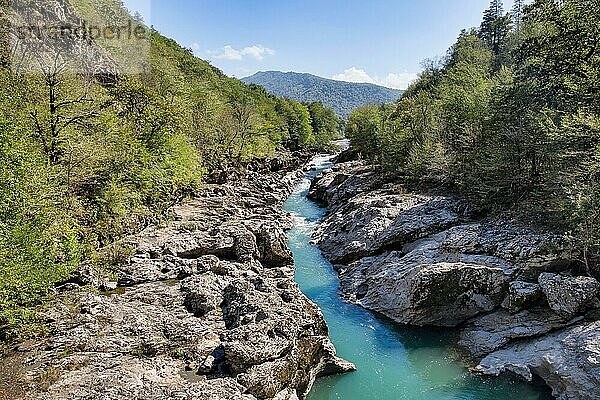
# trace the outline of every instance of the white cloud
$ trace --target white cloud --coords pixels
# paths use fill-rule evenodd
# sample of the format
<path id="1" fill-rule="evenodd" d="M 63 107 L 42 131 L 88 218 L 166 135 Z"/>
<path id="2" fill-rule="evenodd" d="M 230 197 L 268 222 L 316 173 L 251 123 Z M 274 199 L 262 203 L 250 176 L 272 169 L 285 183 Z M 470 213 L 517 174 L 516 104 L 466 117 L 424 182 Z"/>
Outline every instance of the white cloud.
<path id="1" fill-rule="evenodd" d="M 217 59 L 236 60 L 242 60 L 243 58 L 241 52 L 235 49 L 231 46 L 230 45 L 226 45 L 222 49 L 218 51 L 214 51 L 210 52 L 213 56 L 213 58 Z"/>
<path id="2" fill-rule="evenodd" d="M 405 89 L 413 82 L 418 78 L 418 73 L 400 72 L 402 73 L 389 73 L 387 77 L 380 82 L 381 85 L 396 89 Z"/>
<path id="3" fill-rule="evenodd" d="M 261 61 L 267 56 L 271 56 L 275 54 L 275 50 L 260 45 L 256 46 L 257 45 L 249 47 L 244 48 L 241 52 L 243 56 L 249 56 L 257 60 Z"/>
<path id="4" fill-rule="evenodd" d="M 261 45 L 257 45 L 246 47 L 240 50 L 236 49 L 230 45 L 226 45 L 220 50 L 207 52 L 215 59 L 220 59 L 236 61 L 240 61 L 246 58 L 251 58 L 260 61 L 264 60 L 265 57 L 274 55 L 276 51 L 270 48 Z"/>
<path id="5" fill-rule="evenodd" d="M 404 72 L 396 73 L 389 73 L 385 78 L 381 78 L 370 75 L 363 69 L 352 67 L 347 69 L 342 73 L 334 75 L 332 79 L 336 80 L 359 83 L 371 83 L 396 89 L 406 89 L 413 81 L 417 79 L 418 75 L 417 73 Z"/>
<path id="6" fill-rule="evenodd" d="M 375 83 L 375 80 L 371 77 L 368 74 L 365 70 L 356 68 L 355 66 L 345 70 L 343 73 L 335 75 L 332 78 L 335 80 L 350 82 L 359 83 Z"/>

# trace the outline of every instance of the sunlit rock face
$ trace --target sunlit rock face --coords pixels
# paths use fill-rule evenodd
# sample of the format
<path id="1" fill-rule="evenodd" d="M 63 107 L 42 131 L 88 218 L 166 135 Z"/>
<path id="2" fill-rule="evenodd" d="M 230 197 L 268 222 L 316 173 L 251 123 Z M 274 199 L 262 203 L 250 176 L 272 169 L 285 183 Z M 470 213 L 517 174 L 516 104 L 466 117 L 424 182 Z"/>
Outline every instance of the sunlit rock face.
<path id="1" fill-rule="evenodd" d="M 578 399 L 592 400 L 600 397 L 600 377 L 598 373 L 600 366 L 600 322 L 585 322 L 549 335 L 520 342 L 513 343 L 489 355 L 482 360 L 476 370 L 484 374 L 495 375 L 509 371 L 517 374 L 528 380 L 532 380 L 533 374 L 542 377 L 553 390 L 553 394 L 559 399 L 563 400 Z"/>
<path id="2" fill-rule="evenodd" d="M 9 50 L 3 61 L 16 72 L 47 74 L 55 72 L 62 73 L 71 73 L 93 77 L 102 84 L 114 84 L 116 77 L 120 74 L 140 74 L 150 70 L 150 51 L 151 29 L 141 21 L 131 17 L 119 1 L 107 0 L 102 3 L 85 0 L 70 1 L 66 0 L 9 0 L 2 10 L 3 26 L 6 30 L 2 32 L 1 40 L 6 43 Z"/>
<path id="3" fill-rule="evenodd" d="M 150 227 L 138 235 L 128 238 L 124 244 L 132 249 L 131 256 L 114 270 L 113 282 L 103 282 L 104 277 L 88 267 L 81 275 L 87 277 L 87 283 L 68 284 L 61 288 L 58 304 L 47 312 L 51 333 L 46 340 L 21 349 L 24 356 L 23 367 L 27 369 L 28 398 L 35 399 L 206 399 L 304 399 L 317 376 L 352 371 L 354 366 L 336 357 L 321 310 L 302 294 L 294 280 L 294 263 L 286 243 L 284 230 L 292 225 L 291 217 L 280 208 L 304 171 L 293 166 L 276 172 L 248 172 L 245 177 L 224 185 L 208 185 L 192 202 L 173 208 L 174 220 L 162 227 Z M 109 292 L 99 292 L 106 285 L 118 288 Z M 55 371 L 50 380 L 45 379 L 48 370 Z"/>
<path id="4" fill-rule="evenodd" d="M 413 193 L 400 185 L 385 181 L 380 172 L 358 161 L 338 164 L 314 180 L 310 195 L 328 206 L 328 212 L 314 239 L 338 271 L 343 293 L 350 300 L 368 309 L 384 314 L 399 323 L 408 325 L 459 327 L 461 332 L 460 344 L 475 361 L 484 358 L 477 370 L 485 374 L 496 374 L 511 370 L 530 380 L 535 375 L 542 376 L 560 399 L 590 399 L 600 397 L 597 381 L 600 368 L 597 343 L 592 340 L 600 331 L 597 324 L 599 283 L 592 277 L 578 276 L 578 255 L 562 235 L 540 232 L 506 215 L 482 218 L 463 200 L 426 192 Z"/>

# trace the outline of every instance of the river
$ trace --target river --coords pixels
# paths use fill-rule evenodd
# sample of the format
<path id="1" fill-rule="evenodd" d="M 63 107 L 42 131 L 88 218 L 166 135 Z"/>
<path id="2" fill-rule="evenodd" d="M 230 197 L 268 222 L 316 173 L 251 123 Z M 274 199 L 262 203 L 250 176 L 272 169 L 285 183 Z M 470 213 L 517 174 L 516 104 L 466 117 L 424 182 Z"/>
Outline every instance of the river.
<path id="1" fill-rule="evenodd" d="M 321 171 L 331 166 L 331 157 L 321 156 L 313 160 L 314 169 L 307 175 L 285 204 L 284 209 L 292 213 L 295 221 L 295 227 L 288 233 L 289 245 L 294 255 L 296 266 L 296 280 L 304 293 L 321 308 L 329 325 L 331 338 L 337 349 L 339 356 L 356 364 L 358 371 L 350 374 L 319 379 L 308 397 L 309 400 L 496 400 L 539 400 L 552 398 L 544 387 L 528 384 L 517 379 L 477 377 L 469 373 L 453 345 L 456 341 L 455 333 L 450 330 L 422 329 L 403 327 L 352 304 L 343 301 L 339 294 L 339 282 L 335 271 L 316 246 L 310 243 L 311 235 L 324 216 L 325 210 L 306 197 L 312 178 Z"/>

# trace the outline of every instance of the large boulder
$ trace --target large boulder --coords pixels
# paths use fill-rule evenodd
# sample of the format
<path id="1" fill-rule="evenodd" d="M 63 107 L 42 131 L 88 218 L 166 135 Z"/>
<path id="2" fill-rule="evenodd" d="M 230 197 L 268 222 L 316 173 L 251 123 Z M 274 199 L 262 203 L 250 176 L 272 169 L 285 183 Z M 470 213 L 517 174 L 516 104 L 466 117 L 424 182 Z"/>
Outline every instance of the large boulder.
<path id="1" fill-rule="evenodd" d="M 197 316 L 203 316 L 210 312 L 215 310 L 219 307 L 223 300 L 223 291 L 228 282 L 227 280 L 212 273 L 206 273 L 204 274 L 188 278 L 182 281 L 180 289 L 184 297 L 184 305 L 189 311 Z"/>
<path id="2" fill-rule="evenodd" d="M 402 211 L 415 204 L 418 200 L 380 192 L 375 195 L 361 196 L 354 197 L 337 212 L 329 214 L 319 227 L 315 235 L 318 244 L 325 256 L 333 262 L 338 263 L 350 262 L 360 258 L 372 255 L 378 250 L 378 238 L 393 222 Z"/>
<path id="3" fill-rule="evenodd" d="M 541 287 L 536 283 L 532 283 L 521 281 L 512 281 L 508 288 L 508 293 L 501 306 L 512 313 L 517 313 L 525 308 L 529 308 L 535 305 L 543 299 L 543 293 Z"/>
<path id="4" fill-rule="evenodd" d="M 294 264 L 293 256 L 287 245 L 287 238 L 284 232 L 280 229 L 274 226 L 263 224 L 256 233 L 258 249 L 260 255 L 259 260 L 266 266 L 278 267 Z"/>
<path id="5" fill-rule="evenodd" d="M 381 175 L 374 168 L 363 163 L 357 161 L 336 165 L 315 178 L 311 184 L 308 195 L 309 198 L 326 204 L 332 208 L 355 196 L 360 193 L 367 192 L 381 186 L 382 180 Z"/>
<path id="6" fill-rule="evenodd" d="M 442 263 L 420 266 L 396 277 L 391 281 L 380 280 L 372 290 L 367 282 L 366 295 L 359 302 L 373 310 L 381 312 L 400 323 L 415 325 L 457 326 L 466 320 L 478 314 L 491 311 L 499 305 L 504 295 L 507 279 L 502 270 L 497 268 L 491 268 L 479 265 L 456 263 Z M 387 292 L 386 296 L 394 296 L 394 301 L 390 302 L 380 303 L 383 292 Z"/>
<path id="7" fill-rule="evenodd" d="M 469 322 L 466 327 L 461 330 L 459 345 L 468 351 L 472 357 L 481 357 L 487 355 L 513 341 L 528 338 L 537 337 L 567 326 L 581 320 L 581 318 L 574 320 L 566 320 L 561 316 L 546 308 L 536 308 L 529 310 L 525 310 L 512 314 L 502 310 L 483 316 L 478 317 Z"/>
<path id="8" fill-rule="evenodd" d="M 434 196 L 411 195 L 406 197 L 410 205 L 402 210 L 401 212 L 394 220 L 376 239 L 375 244 L 371 247 L 376 250 L 401 248 L 406 244 L 437 233 L 454 226 L 466 220 L 468 212 L 465 204 L 461 201 L 456 199 Z"/>
<path id="9" fill-rule="evenodd" d="M 586 310 L 597 297 L 600 290 L 600 284 L 595 278 L 580 276 L 576 277 L 560 275 L 549 273 L 542 273 L 539 277 L 539 283 L 548 301 L 550 308 L 561 315 L 568 318 Z"/>
<path id="10" fill-rule="evenodd" d="M 491 311 L 500 305 L 505 296 L 508 283 L 508 276 L 505 270 L 497 266 L 470 263 L 441 256 L 437 253 L 438 240 L 423 241 L 412 251 L 405 255 L 401 252 L 392 252 L 373 257 L 365 258 L 348 266 L 338 266 L 342 288 L 349 298 L 366 308 L 379 312 L 402 324 L 448 326 L 456 326 L 478 314 Z"/>

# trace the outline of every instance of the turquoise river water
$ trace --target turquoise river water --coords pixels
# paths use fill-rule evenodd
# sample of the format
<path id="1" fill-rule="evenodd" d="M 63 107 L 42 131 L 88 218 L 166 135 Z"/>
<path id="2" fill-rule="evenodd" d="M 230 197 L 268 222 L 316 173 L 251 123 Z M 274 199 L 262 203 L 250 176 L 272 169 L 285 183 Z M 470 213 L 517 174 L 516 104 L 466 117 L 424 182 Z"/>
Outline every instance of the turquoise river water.
<path id="1" fill-rule="evenodd" d="M 318 157 L 313 161 L 315 169 L 310 171 L 283 207 L 294 215 L 295 227 L 288 233 L 289 245 L 293 252 L 297 268 L 296 279 L 302 291 L 322 309 L 330 329 L 330 335 L 338 351 L 339 356 L 356 364 L 358 371 L 350 374 L 319 379 L 309 396 L 309 400 L 473 400 L 544 400 L 552 398 L 543 387 L 505 378 L 487 378 L 475 376 L 469 373 L 452 345 L 457 342 L 453 332 L 431 329 L 417 329 L 400 326 L 357 306 L 343 301 L 338 292 L 339 284 L 336 273 L 314 244 L 310 243 L 312 233 L 324 216 L 325 210 L 306 198 L 311 179 L 322 170 L 331 166 L 330 158 Z"/>

